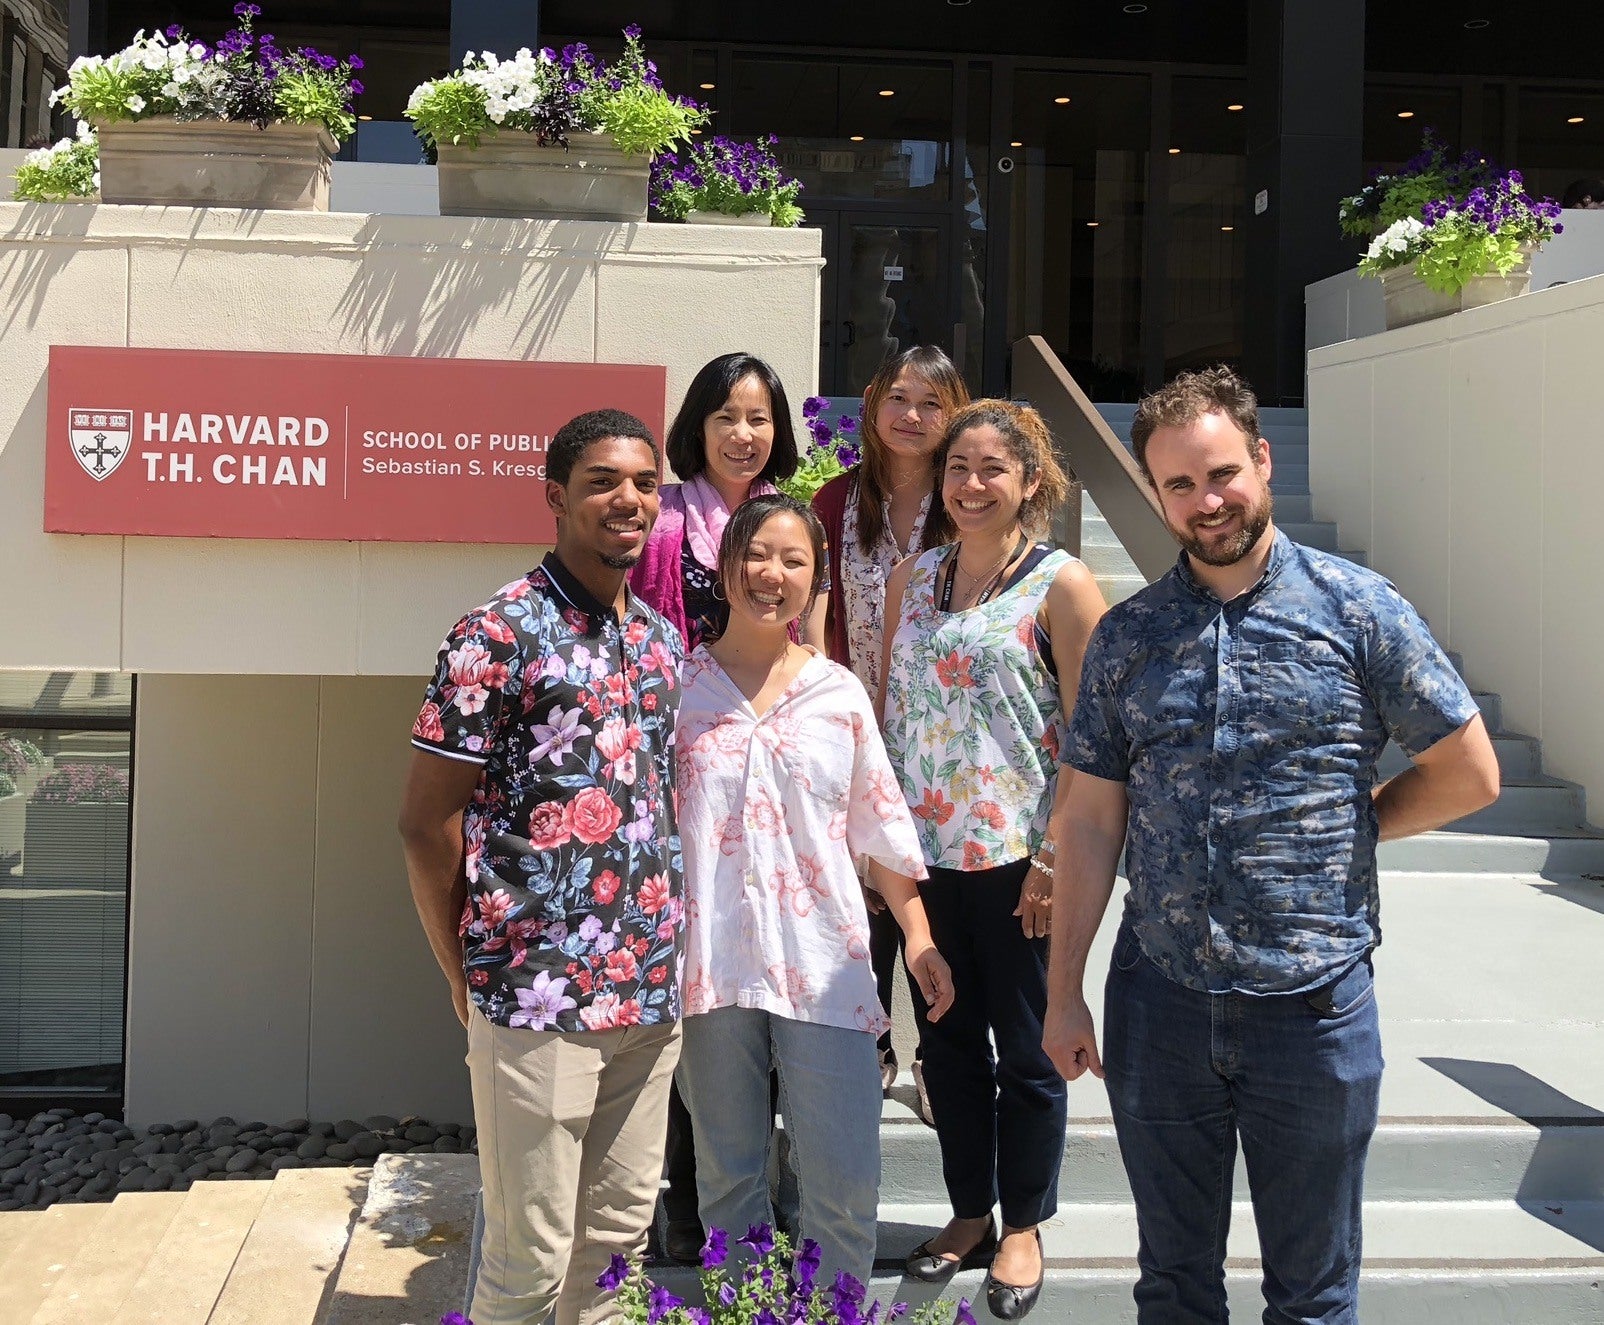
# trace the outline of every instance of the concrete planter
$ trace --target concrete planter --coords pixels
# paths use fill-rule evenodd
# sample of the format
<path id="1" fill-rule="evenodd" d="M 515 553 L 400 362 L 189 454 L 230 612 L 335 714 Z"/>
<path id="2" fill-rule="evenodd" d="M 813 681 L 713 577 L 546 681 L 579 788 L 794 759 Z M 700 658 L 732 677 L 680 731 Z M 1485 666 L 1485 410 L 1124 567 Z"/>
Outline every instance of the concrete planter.
<path id="1" fill-rule="evenodd" d="M 129 806 L 126 802 L 87 802 L 76 804 L 34 803 L 27 806 L 23 846 L 23 881 L 25 887 L 72 885 L 123 888 L 127 882 Z"/>
<path id="2" fill-rule="evenodd" d="M 1393 329 L 1452 314 L 1467 308 L 1483 306 L 1526 293 L 1530 284 L 1530 250 L 1521 265 L 1506 276 L 1492 274 L 1474 277 L 1456 294 L 1444 294 L 1431 289 L 1417 276 L 1413 264 L 1380 273 L 1387 329 Z"/>
<path id="3" fill-rule="evenodd" d="M 250 124 L 205 120 L 180 123 L 168 116 L 132 122 L 97 123 L 100 145 L 101 200 L 106 203 L 232 207 L 269 210 L 328 211 L 331 161 L 339 145 L 323 125 L 274 123 L 261 130 Z"/>
<path id="4" fill-rule="evenodd" d="M 570 135 L 569 149 L 538 146 L 531 135 L 519 131 L 484 136 L 478 147 L 441 143 L 438 147 L 439 206 L 442 215 L 642 222 L 647 216 L 649 161 L 645 156 L 629 156 L 619 150 L 608 134 L 577 133 Z"/>
<path id="5" fill-rule="evenodd" d="M 768 213 L 762 212 L 733 215 L 693 210 L 686 215 L 685 224 L 745 226 L 771 228 L 771 219 Z"/>

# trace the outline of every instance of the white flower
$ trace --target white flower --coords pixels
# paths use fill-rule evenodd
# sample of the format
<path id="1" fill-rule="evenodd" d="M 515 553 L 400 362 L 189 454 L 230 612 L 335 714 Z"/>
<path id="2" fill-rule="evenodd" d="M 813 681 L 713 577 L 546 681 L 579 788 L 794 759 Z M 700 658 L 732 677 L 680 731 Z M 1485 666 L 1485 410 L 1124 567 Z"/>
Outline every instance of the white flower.
<path id="1" fill-rule="evenodd" d="M 78 121 L 76 127 L 76 135 L 79 140 L 88 140 L 94 138 L 94 130 L 88 122 L 84 121 Z"/>
<path id="2" fill-rule="evenodd" d="M 126 107 L 132 112 L 137 114 L 143 111 L 146 107 L 146 103 L 144 99 L 136 94 L 129 96 L 125 102 Z"/>

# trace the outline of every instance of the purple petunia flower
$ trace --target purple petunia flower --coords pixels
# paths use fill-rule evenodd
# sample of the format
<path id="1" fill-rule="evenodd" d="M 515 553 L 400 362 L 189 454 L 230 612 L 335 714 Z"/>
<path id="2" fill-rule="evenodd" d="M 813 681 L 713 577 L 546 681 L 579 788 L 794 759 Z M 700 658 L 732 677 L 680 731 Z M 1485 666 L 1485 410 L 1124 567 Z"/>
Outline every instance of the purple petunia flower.
<path id="1" fill-rule="evenodd" d="M 848 414 L 841 414 L 837 422 L 837 431 L 849 434 L 857 430 L 858 423 L 856 417 Z"/>
<path id="2" fill-rule="evenodd" d="M 728 1255 L 728 1241 L 727 1232 L 723 1229 L 715 1227 L 709 1229 L 701 1254 L 701 1269 L 708 1270 L 718 1268 L 726 1262 Z"/>
<path id="3" fill-rule="evenodd" d="M 844 1269 L 837 1272 L 832 1290 L 838 1301 L 845 1301 L 857 1305 L 862 1303 L 866 1295 L 865 1285 Z"/>
<path id="4" fill-rule="evenodd" d="M 642 36 L 642 28 L 637 24 L 629 24 L 624 30 L 625 38 L 634 41 L 639 41 Z"/>
<path id="5" fill-rule="evenodd" d="M 450 1312 L 440 1317 L 440 1325 L 473 1325 L 472 1320 L 460 1312 Z"/>
<path id="6" fill-rule="evenodd" d="M 845 468 L 850 468 L 860 463 L 861 454 L 858 448 L 848 445 L 843 445 L 838 448 L 836 453 L 838 462 Z"/>
<path id="7" fill-rule="evenodd" d="M 354 54 L 349 56 L 346 62 L 349 68 L 353 70 L 359 70 L 365 67 L 365 63 L 360 56 Z"/>
<path id="8" fill-rule="evenodd" d="M 360 95 L 365 91 L 365 86 L 361 81 L 353 79 L 350 84 L 350 91 L 353 96 Z"/>
<path id="9" fill-rule="evenodd" d="M 965 1298 L 959 1301 L 955 1318 L 954 1325 L 977 1325 L 969 1300 Z"/>
<path id="10" fill-rule="evenodd" d="M 620 1254 L 614 1253 L 609 1265 L 596 1280 L 596 1286 L 606 1291 L 615 1291 L 629 1278 L 630 1268 L 628 1261 Z"/>
<path id="11" fill-rule="evenodd" d="M 684 1301 L 662 1286 L 654 1284 L 649 1295 L 647 1325 L 657 1325 L 660 1320 L 671 1311 L 683 1305 Z"/>
<path id="12" fill-rule="evenodd" d="M 720 1305 L 726 1309 L 734 1305 L 737 1295 L 734 1285 L 726 1281 L 720 1285 L 717 1295 L 717 1299 Z"/>

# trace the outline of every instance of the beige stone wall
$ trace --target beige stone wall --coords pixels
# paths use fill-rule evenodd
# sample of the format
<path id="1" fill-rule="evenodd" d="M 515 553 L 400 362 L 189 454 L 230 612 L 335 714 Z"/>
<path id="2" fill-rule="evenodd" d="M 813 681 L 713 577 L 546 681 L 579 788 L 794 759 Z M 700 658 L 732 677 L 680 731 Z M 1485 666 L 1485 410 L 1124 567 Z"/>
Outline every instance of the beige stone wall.
<path id="1" fill-rule="evenodd" d="M 151 676 L 141 676 L 135 746 L 134 842 L 128 990 L 127 1109 L 134 1123 L 226 1114 L 275 1121 L 304 1116 L 332 1120 L 381 1112 L 461 1121 L 470 1118 L 463 1035 L 413 912 L 394 823 L 403 773 L 412 753 L 406 737 L 425 683 L 419 678 Z"/>
<path id="2" fill-rule="evenodd" d="M 1604 704 L 1597 661 L 1604 656 L 1604 612 L 1598 572 L 1601 493 L 1604 483 L 1597 382 L 1604 355 L 1604 277 L 1593 277 L 1443 319 L 1318 349 L 1309 355 L 1311 481 L 1317 518 L 1337 520 L 1343 547 L 1360 548 L 1426 614 L 1439 640 L 1461 653 L 1471 683 L 1502 694 L 1507 726 L 1543 739 L 1547 771 L 1585 785 L 1594 822 L 1604 806 Z"/>
<path id="3" fill-rule="evenodd" d="M 0 204 L 0 602 L 0 667 L 316 676 L 415 674 L 455 615 L 536 560 L 537 549 L 496 546 L 129 538 L 42 533 L 46 361 L 51 343 L 666 364 L 669 418 L 695 370 L 715 354 L 744 348 L 773 362 L 798 407 L 817 381 L 820 247 L 819 231 L 148 208 Z M 233 605 L 246 585 L 254 610 L 242 623 Z M 63 609 L 40 612 L 42 585 Z"/>

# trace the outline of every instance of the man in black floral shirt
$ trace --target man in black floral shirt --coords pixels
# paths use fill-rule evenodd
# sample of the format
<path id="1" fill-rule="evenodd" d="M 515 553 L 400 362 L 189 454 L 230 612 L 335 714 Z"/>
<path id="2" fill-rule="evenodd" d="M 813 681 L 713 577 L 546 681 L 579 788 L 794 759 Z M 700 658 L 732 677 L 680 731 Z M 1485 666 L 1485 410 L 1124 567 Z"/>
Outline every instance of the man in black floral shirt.
<path id="1" fill-rule="evenodd" d="M 580 416 L 557 432 L 548 451 L 546 497 L 557 518 L 556 546 L 540 566 L 462 618 L 447 636 L 412 737 L 415 748 L 400 821 L 414 901 L 465 1026 L 481 1158 L 485 1224 L 471 1314 L 478 1325 L 544 1322 L 554 1306 L 559 1325 L 591 1319 L 601 1300 L 595 1281 L 614 1253 L 634 1257 L 643 1246 L 662 1167 L 667 1096 L 679 1049 L 682 862 L 670 785 L 681 644 L 677 631 L 626 589 L 626 573 L 640 555 L 658 512 L 658 451 L 647 427 L 630 415 L 606 409 Z"/>

